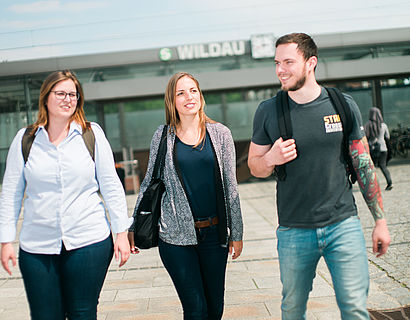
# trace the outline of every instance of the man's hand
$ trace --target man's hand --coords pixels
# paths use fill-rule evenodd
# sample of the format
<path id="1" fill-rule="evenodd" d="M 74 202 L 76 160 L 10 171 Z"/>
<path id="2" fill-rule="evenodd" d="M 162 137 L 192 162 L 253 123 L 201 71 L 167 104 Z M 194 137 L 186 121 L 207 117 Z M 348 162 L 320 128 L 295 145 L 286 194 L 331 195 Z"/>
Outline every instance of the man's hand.
<path id="1" fill-rule="evenodd" d="M 252 142 L 250 144 L 248 158 L 248 165 L 250 169 L 252 175 L 256 177 L 265 178 L 272 174 L 273 170 L 276 165 L 281 165 L 290 161 L 294 160 L 297 156 L 296 144 L 294 139 L 290 139 L 283 141 L 283 138 L 278 138 L 273 145 L 258 145 Z"/>
<path id="2" fill-rule="evenodd" d="M 274 161 L 273 165 L 280 165 L 284 164 L 293 160 L 297 157 L 297 153 L 295 141 L 294 139 L 290 139 L 283 141 L 282 137 L 280 137 L 280 138 L 276 140 L 274 144 L 268 153 L 270 158 Z"/>
<path id="3" fill-rule="evenodd" d="M 379 257 L 386 253 L 391 241 L 388 229 L 386 220 L 384 219 L 379 219 L 375 221 L 375 226 L 372 235 L 373 249 L 373 253 L 378 253 L 375 257 Z"/>

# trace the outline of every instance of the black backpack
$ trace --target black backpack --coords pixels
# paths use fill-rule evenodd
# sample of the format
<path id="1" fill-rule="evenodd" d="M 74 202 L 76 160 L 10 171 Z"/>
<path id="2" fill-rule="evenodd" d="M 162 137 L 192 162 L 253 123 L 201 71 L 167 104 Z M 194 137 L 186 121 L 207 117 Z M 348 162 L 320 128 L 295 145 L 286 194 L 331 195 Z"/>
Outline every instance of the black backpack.
<path id="1" fill-rule="evenodd" d="M 343 128 L 343 155 L 345 160 L 347 173 L 350 181 L 353 185 L 357 180 L 357 176 L 353 166 L 351 157 L 349 151 L 349 136 L 352 131 L 353 125 L 353 121 L 351 115 L 351 111 L 349 106 L 340 90 L 336 89 L 337 88 L 325 87 L 328 93 L 331 101 L 336 111 L 340 116 Z M 289 108 L 289 100 L 288 93 L 282 90 L 277 93 L 276 105 L 279 129 L 281 137 L 285 140 L 292 138 L 293 134 Z M 284 181 L 286 178 L 286 171 L 285 164 L 274 167 L 275 175 L 279 181 Z"/>
<path id="2" fill-rule="evenodd" d="M 82 137 L 87 148 L 93 161 L 95 161 L 95 157 L 94 153 L 95 149 L 95 136 L 91 127 L 91 126 L 90 122 L 86 122 L 86 130 L 83 130 Z M 33 125 L 29 125 L 26 129 L 22 138 L 22 150 L 24 161 L 24 163 L 26 163 L 28 159 L 31 147 L 35 138 L 35 135 L 30 135 L 30 133 L 33 127 Z"/>

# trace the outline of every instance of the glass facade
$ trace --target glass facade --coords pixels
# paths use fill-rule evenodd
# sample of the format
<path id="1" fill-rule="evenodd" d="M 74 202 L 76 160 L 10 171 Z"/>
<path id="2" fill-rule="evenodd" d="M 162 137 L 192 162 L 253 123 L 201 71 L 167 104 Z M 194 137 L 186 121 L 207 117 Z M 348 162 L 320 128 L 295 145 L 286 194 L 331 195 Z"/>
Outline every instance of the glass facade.
<path id="1" fill-rule="evenodd" d="M 146 163 L 146 155 L 152 135 L 156 128 L 165 121 L 163 95 L 141 96 L 132 98 L 92 101 L 86 101 L 85 109 L 88 120 L 97 122 L 102 126 L 118 159 L 140 158 L 141 163 Z M 397 74 L 370 78 L 358 78 L 335 81 L 322 81 L 323 85 L 334 86 L 351 95 L 359 106 L 363 119 L 363 123 L 367 121 L 369 107 L 377 106 L 382 109 L 385 121 L 391 129 L 399 126 L 410 127 L 410 74 Z M 255 68 L 273 68 L 273 58 L 253 60 L 250 54 L 246 55 L 197 60 L 171 61 L 74 70 L 82 83 L 132 79 L 137 78 L 167 76 L 181 70 L 196 74 L 209 72 Z M 10 144 L 18 129 L 35 121 L 39 91 L 42 82 L 48 73 L 18 76 L 0 77 L 0 182 L 4 173 L 7 153 Z M 279 90 L 279 86 L 255 86 L 249 83 L 250 87 L 208 91 L 204 91 L 207 116 L 228 126 L 232 131 L 236 145 L 248 143 L 252 134 L 253 115 L 260 102 L 271 97 Z M 319 58 L 324 61 L 334 61 L 372 59 L 388 56 L 401 56 L 410 55 L 410 42 L 396 44 L 348 47 L 319 50 Z M 244 154 L 238 154 L 239 159 Z"/>

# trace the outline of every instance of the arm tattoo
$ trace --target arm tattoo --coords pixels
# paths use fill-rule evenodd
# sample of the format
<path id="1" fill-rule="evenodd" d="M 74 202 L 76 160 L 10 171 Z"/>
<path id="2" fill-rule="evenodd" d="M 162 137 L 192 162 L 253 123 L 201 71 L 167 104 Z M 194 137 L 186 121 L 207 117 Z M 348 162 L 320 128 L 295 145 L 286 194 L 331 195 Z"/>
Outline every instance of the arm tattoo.
<path id="1" fill-rule="evenodd" d="M 377 181 L 376 172 L 374 165 L 371 159 L 368 145 L 366 137 L 364 137 L 360 140 L 355 140 L 350 142 L 350 154 L 352 158 L 352 162 L 357 175 L 357 179 L 360 189 L 365 201 L 373 216 L 374 220 L 384 219 L 384 215 L 383 206 L 380 187 Z"/>

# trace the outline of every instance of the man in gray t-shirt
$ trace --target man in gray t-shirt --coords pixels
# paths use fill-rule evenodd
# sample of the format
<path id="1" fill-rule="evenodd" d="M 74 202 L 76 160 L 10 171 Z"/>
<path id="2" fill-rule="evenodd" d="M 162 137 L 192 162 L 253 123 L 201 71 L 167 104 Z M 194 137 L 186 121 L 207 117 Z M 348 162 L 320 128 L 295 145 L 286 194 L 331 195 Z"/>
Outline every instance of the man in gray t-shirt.
<path id="1" fill-rule="evenodd" d="M 249 151 L 248 164 L 252 174 L 258 177 L 266 177 L 271 175 L 276 165 L 286 164 L 286 180 L 277 182 L 277 200 L 279 223 L 277 234 L 281 279 L 283 286 L 282 319 L 304 319 L 307 301 L 319 259 L 323 256 L 331 273 L 337 300 L 341 313 L 342 319 L 369 319 L 366 307 L 369 279 L 365 243 L 352 192 L 352 188 L 346 173 L 342 147 L 343 131 L 341 121 L 326 92 L 315 80 L 315 70 L 317 63 L 317 46 L 307 34 L 299 33 L 282 36 L 276 41 L 276 73 L 282 85 L 282 90 L 288 91 L 293 134 L 293 138 L 284 141 L 280 136 L 276 112 L 276 97 L 263 102 L 259 106 L 255 114 L 253 136 Z M 353 121 L 353 129 L 349 138 L 349 148 L 361 191 L 375 220 L 375 226 L 373 234 L 373 252 L 379 256 L 385 253 L 390 243 L 390 238 L 384 214 L 380 190 L 369 154 L 367 141 L 364 135 L 360 113 L 356 104 L 350 96 L 345 95 Z"/>

